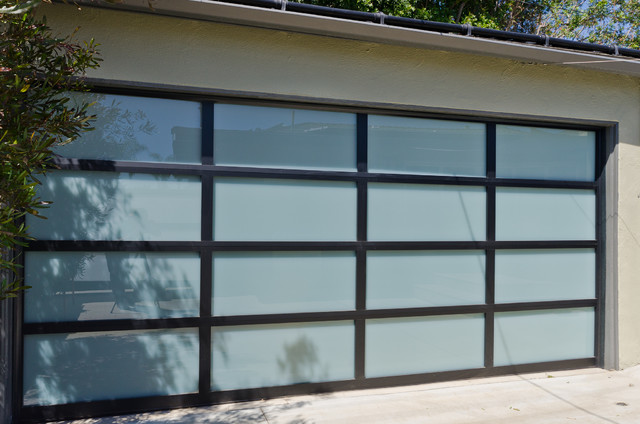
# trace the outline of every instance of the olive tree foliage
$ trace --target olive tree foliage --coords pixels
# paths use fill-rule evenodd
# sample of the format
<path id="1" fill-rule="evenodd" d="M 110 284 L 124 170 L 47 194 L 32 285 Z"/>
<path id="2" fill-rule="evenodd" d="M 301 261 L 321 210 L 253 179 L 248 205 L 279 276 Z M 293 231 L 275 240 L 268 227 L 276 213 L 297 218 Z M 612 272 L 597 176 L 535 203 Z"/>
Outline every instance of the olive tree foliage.
<path id="1" fill-rule="evenodd" d="M 539 18 L 548 8 L 549 0 L 497 0 L 493 1 L 477 0 L 304 0 L 300 2 L 325 6 L 372 12 L 381 12 L 389 15 L 452 23 L 465 24 L 486 28 L 524 32 L 534 32 Z"/>
<path id="2" fill-rule="evenodd" d="M 559 0 L 552 3 L 547 13 L 541 17 L 539 24 L 539 32 L 545 34 L 556 37 L 573 39 L 579 41 L 622 46 L 636 49 L 640 48 L 640 1 L 636 0 Z"/>
<path id="3" fill-rule="evenodd" d="M 51 161 L 53 148 L 71 141 L 84 131 L 91 129 L 90 122 L 92 118 L 86 110 L 89 105 L 70 103 L 67 94 L 71 90 L 84 91 L 86 87 L 81 78 L 87 70 L 98 66 L 100 60 L 97 53 L 97 45 L 93 40 L 81 43 L 74 40 L 74 34 L 62 37 L 55 35 L 48 26 L 44 17 L 36 17 L 33 13 L 33 8 L 40 4 L 42 0 L 0 0 L 0 300 L 16 296 L 19 291 L 29 287 L 18 277 L 20 265 L 16 252 L 32 238 L 24 222 L 26 215 L 41 217 L 41 211 L 49 202 L 38 197 L 37 188 L 42 177 L 54 166 Z"/>
<path id="4" fill-rule="evenodd" d="M 451 23 L 468 24 L 479 27 L 549 36 L 603 44 L 612 44 L 633 48 L 640 48 L 640 1 L 636 0 L 498 0 L 494 1 L 478 0 L 298 0 L 304 3 L 371 12 L 380 12 L 390 15 Z"/>

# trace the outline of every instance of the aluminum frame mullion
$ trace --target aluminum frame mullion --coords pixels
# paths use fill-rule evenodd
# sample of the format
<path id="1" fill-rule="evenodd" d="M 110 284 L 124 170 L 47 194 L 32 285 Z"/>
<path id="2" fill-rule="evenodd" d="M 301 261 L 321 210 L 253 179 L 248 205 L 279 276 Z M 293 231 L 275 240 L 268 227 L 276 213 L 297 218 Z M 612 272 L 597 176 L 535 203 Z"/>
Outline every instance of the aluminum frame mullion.
<path id="1" fill-rule="evenodd" d="M 24 321 L 24 300 L 25 294 L 21 290 L 13 301 L 14 324 L 15 332 L 11 335 L 13 344 L 12 360 L 15 365 L 11 377 L 11 383 L 12 387 L 8 390 L 13 390 L 11 398 L 13 414 L 16 422 L 20 420 L 22 415 L 22 408 L 24 396 L 24 344 L 25 334 L 23 325 Z M 20 257 L 18 261 L 20 266 L 19 275 L 21 278 L 25 278 L 24 248 L 20 251 Z M 13 299 L 5 299 L 4 302 L 11 302 Z M 21 222 L 24 223 L 24 218 L 21 218 Z"/>
<path id="2" fill-rule="evenodd" d="M 372 241 L 354 242 L 282 242 L 258 241 L 236 242 L 214 241 L 119 241 L 97 241 L 39 240 L 32 242 L 27 251 L 126 251 L 133 252 L 144 251 L 148 252 L 161 251 L 191 252 L 206 248 L 213 249 L 217 251 L 314 251 L 318 250 L 335 251 L 353 251 L 360 247 L 370 250 L 460 250 L 511 249 L 548 249 L 597 248 L 599 242 L 591 240 L 563 240 L 503 241 L 419 242 L 378 242 Z"/>
<path id="3" fill-rule="evenodd" d="M 359 310 L 331 311 L 250 315 L 236 315 L 200 317 L 137 319 L 139 320 L 126 319 L 32 323 L 23 323 L 23 334 L 36 334 L 99 331 L 121 331 L 151 329 L 195 328 L 201 324 L 207 326 L 227 326 L 292 323 L 390 318 L 435 316 L 486 313 L 492 310 L 499 312 L 521 311 L 589 307 L 596 307 L 597 299 L 588 299 L 505 303 L 492 305 L 482 304 L 438 306 L 427 307 Z"/>
<path id="4" fill-rule="evenodd" d="M 211 359 L 212 353 L 211 338 L 211 328 L 208 322 L 212 314 L 212 290 L 213 278 L 212 259 L 213 249 L 209 246 L 199 248 L 201 266 L 200 271 L 200 318 L 198 322 L 199 357 L 199 374 L 198 389 L 201 396 L 211 391 Z M 202 194 L 201 205 L 201 241 L 209 242 L 213 241 L 213 218 L 214 186 L 213 175 L 201 175 Z M 202 125 L 201 153 L 203 165 L 210 165 L 214 163 L 214 102 L 203 102 L 201 107 L 202 119 Z"/>
<path id="5" fill-rule="evenodd" d="M 201 151 L 202 165 L 214 165 L 214 102 L 209 101 L 201 102 L 201 118 L 202 138 Z"/>
<path id="6" fill-rule="evenodd" d="M 208 393 L 211 389 L 211 357 L 212 353 L 211 338 L 211 328 L 210 321 L 212 313 L 212 249 L 200 249 L 201 275 L 200 304 L 200 318 L 194 318 L 194 322 L 198 329 L 199 351 L 199 374 L 198 389 L 200 394 Z"/>
<path id="7" fill-rule="evenodd" d="M 494 319 L 495 315 L 494 311 L 495 297 L 495 247 L 496 223 L 496 185 L 491 183 L 495 180 L 496 174 L 496 126 L 493 122 L 486 125 L 486 175 L 489 182 L 486 186 L 486 238 L 488 245 L 485 251 L 485 303 L 489 306 L 485 316 L 484 360 L 484 368 L 490 368 L 494 366 L 494 336 L 495 326 Z"/>
<path id="8" fill-rule="evenodd" d="M 350 182 L 364 180 L 370 182 L 435 185 L 484 186 L 490 183 L 500 187 L 551 188 L 582 189 L 597 189 L 597 182 L 583 181 L 519 179 L 449 176 L 368 173 L 364 171 L 351 172 L 315 170 L 305 170 L 245 167 L 220 166 L 204 162 L 214 162 L 212 156 L 200 163 L 137 162 L 98 160 L 84 160 L 60 158 L 54 158 L 53 162 L 60 170 L 138 173 L 173 175 L 210 175 L 216 177 L 226 177 L 249 178 L 339 181 Z"/>
<path id="9" fill-rule="evenodd" d="M 606 178 L 606 154 L 607 148 L 604 130 L 599 130 L 596 135 L 596 139 L 597 147 L 596 152 L 597 156 L 595 173 L 597 186 L 596 191 L 596 238 L 597 242 L 596 251 L 596 292 L 597 304 L 595 308 L 595 326 L 594 349 L 597 360 L 597 364 L 600 368 L 605 366 L 605 318 L 606 290 L 605 280 L 606 265 L 605 261 L 606 219 L 607 215 L 605 198 Z"/>
<path id="10" fill-rule="evenodd" d="M 356 248 L 356 311 L 361 312 L 366 311 L 366 270 L 367 252 L 365 246 L 367 238 L 368 196 L 368 186 L 366 180 L 362 179 L 356 182 L 357 192 L 357 240 L 358 244 Z M 361 381 L 365 379 L 366 331 L 366 319 L 361 317 L 354 320 L 354 341 L 355 345 L 354 354 L 354 376 L 356 380 Z M 356 148 L 357 168 L 358 173 L 366 173 L 368 169 L 368 116 L 364 114 L 357 114 Z"/>

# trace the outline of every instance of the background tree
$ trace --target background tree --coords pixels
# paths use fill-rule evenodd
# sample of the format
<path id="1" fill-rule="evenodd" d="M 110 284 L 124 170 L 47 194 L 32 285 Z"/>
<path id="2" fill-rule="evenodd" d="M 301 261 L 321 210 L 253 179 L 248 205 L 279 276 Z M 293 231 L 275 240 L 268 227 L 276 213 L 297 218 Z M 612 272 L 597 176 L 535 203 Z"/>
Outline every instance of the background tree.
<path id="1" fill-rule="evenodd" d="M 499 0 L 495 1 L 475 0 L 299 0 L 304 3 L 371 12 L 380 12 L 390 15 L 444 22 L 466 24 L 486 28 L 551 36 L 601 44 L 613 44 L 633 48 L 640 48 L 640 1 L 636 0 Z"/>
<path id="2" fill-rule="evenodd" d="M 539 25 L 539 32 L 551 36 L 601 44 L 613 44 L 636 49 L 640 48 L 640 2 L 636 0 L 561 0 L 554 1 L 547 13 L 543 15 Z"/>
<path id="3" fill-rule="evenodd" d="M 77 77 L 84 75 L 85 71 L 98 66 L 97 45 L 93 40 L 83 43 L 72 41 L 73 34 L 66 37 L 56 37 L 47 25 L 44 17 L 35 17 L 31 10 L 42 1 L 38 0 L 0 0 L 0 299 L 16 296 L 17 292 L 26 287 L 21 280 L 16 277 L 19 266 L 15 248 L 21 246 L 31 239 L 24 224 L 25 214 L 40 216 L 39 210 L 48 204 L 37 196 L 37 189 L 40 177 L 53 167 L 51 160 L 52 148 L 71 141 L 83 131 L 90 129 L 90 116 L 87 112 L 87 104 L 77 105 L 69 103 L 68 91 L 86 91 L 85 83 Z"/>
<path id="4" fill-rule="evenodd" d="M 443 22 L 468 24 L 486 28 L 524 32 L 534 32 L 543 14 L 549 10 L 551 0 L 498 0 L 494 1 L 476 0 L 302 0 L 303 3 L 371 12 L 380 12 L 390 15 Z"/>

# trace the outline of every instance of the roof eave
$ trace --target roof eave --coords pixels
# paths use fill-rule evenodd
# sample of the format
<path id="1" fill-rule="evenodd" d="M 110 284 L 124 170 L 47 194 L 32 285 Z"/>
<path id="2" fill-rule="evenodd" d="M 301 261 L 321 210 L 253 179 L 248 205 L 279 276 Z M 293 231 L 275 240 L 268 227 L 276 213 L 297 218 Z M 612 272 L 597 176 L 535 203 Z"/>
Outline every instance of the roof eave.
<path id="1" fill-rule="evenodd" d="M 576 67 L 633 76 L 640 77 L 640 60 L 630 57 L 595 53 L 516 42 L 393 26 L 378 23 L 299 13 L 232 3 L 203 0 L 153 0 L 150 8 L 148 0 L 123 0 L 120 4 L 98 3 L 93 0 L 80 0 L 76 2 L 88 6 L 112 8 L 155 14 L 264 28 L 290 31 L 307 34 L 327 36 L 355 40 L 432 49 L 456 51 L 474 54 L 512 59 L 528 62 Z"/>

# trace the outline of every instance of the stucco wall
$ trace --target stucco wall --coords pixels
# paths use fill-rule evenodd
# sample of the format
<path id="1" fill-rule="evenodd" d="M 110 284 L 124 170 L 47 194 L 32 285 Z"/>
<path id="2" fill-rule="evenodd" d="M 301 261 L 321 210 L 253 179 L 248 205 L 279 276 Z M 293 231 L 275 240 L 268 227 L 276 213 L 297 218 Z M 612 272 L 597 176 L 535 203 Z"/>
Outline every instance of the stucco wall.
<path id="1" fill-rule="evenodd" d="M 607 218 L 618 221 L 618 263 L 620 367 L 627 367 L 640 363 L 640 262 L 640 145 L 640 86 L 635 78 L 553 65 L 531 64 L 480 56 L 354 41 L 214 23 L 86 8 L 80 11 L 71 6 L 57 5 L 41 8 L 41 13 L 46 13 L 50 24 L 64 33 L 70 33 L 78 24 L 82 27 L 78 34 L 80 38 L 94 37 L 101 45 L 103 61 L 101 68 L 91 73 L 92 77 L 219 89 L 356 101 L 540 116 L 551 116 L 570 119 L 589 119 L 619 122 L 619 215 Z"/>

